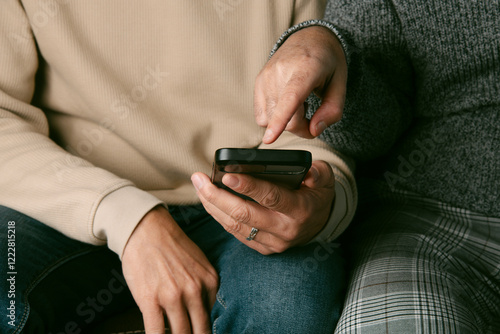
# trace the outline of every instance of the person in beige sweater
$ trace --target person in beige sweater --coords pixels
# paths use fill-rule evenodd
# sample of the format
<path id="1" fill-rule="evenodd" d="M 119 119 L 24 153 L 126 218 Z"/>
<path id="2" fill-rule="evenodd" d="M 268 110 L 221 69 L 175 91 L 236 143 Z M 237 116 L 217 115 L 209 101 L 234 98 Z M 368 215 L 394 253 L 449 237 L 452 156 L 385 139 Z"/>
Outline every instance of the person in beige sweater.
<path id="1" fill-rule="evenodd" d="M 0 323 L 4 333 L 66 331 L 76 332 L 133 303 L 127 289 L 141 310 L 147 334 L 163 332 L 166 319 L 173 333 L 243 332 L 274 333 L 332 332 L 340 312 L 343 283 L 343 268 L 340 253 L 331 243 L 349 224 L 357 201 L 351 163 L 318 139 L 302 139 L 286 132 L 272 145 L 262 144 L 263 131 L 253 118 L 253 82 L 277 39 L 290 25 L 322 16 L 326 1 L 309 0 L 291 1 L 157 1 L 145 3 L 112 0 L 104 2 L 7 0 L 0 3 L 0 215 L 3 241 L 17 253 L 6 269 L 15 283 L 15 293 L 0 296 L 2 309 L 9 309 L 8 321 Z M 256 200 L 246 201 L 212 185 L 208 179 L 215 150 L 222 147 L 305 149 L 312 152 L 314 163 L 300 190 L 292 191 L 248 177 L 235 176 L 224 178 L 225 185 Z M 248 239 L 253 227 L 259 231 Z"/>

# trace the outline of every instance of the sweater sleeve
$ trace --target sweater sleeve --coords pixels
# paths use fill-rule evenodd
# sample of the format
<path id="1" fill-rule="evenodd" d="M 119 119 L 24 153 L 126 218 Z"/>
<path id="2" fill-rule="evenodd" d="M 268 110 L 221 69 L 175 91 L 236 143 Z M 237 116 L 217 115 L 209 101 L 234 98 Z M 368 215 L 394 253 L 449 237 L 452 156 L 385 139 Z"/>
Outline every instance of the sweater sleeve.
<path id="1" fill-rule="evenodd" d="M 291 28 L 282 35 L 271 52 L 271 57 L 292 33 L 311 26 L 322 26 L 332 31 L 338 38 L 344 50 L 348 64 L 348 77 L 346 101 L 342 120 L 327 129 L 320 138 L 336 149 L 360 162 L 366 161 L 385 155 L 409 125 L 412 117 L 413 85 L 413 71 L 411 62 L 406 56 L 406 45 L 398 15 L 390 2 L 385 0 L 353 2 L 346 0 L 328 2 L 324 19 L 305 21 Z M 321 102 L 319 98 L 312 94 L 307 101 L 309 106 L 308 117 L 310 117 L 319 106 Z"/>
<path id="2" fill-rule="evenodd" d="M 29 20 L 20 2 L 15 0 L 5 0 L 0 3 L 0 43 L 3 47 L 0 53 L 0 190 L 0 204 L 21 212 L 38 220 L 70 237 L 90 244 L 101 245 L 109 242 L 114 245 L 113 250 L 120 255 L 129 234 L 134 227 L 146 212 L 161 202 L 147 193 L 134 187 L 130 181 L 122 179 L 67 152 L 50 139 L 48 121 L 43 111 L 31 104 L 35 91 L 35 79 L 39 66 L 39 56 Z M 134 205 L 134 214 L 122 220 L 115 215 L 101 214 L 97 235 L 94 231 L 96 211 L 109 212 L 104 206 L 110 206 L 120 209 L 132 201 Z M 127 203 L 120 203 L 120 195 L 110 196 L 116 192 L 123 194 L 125 190 L 130 197 Z"/>

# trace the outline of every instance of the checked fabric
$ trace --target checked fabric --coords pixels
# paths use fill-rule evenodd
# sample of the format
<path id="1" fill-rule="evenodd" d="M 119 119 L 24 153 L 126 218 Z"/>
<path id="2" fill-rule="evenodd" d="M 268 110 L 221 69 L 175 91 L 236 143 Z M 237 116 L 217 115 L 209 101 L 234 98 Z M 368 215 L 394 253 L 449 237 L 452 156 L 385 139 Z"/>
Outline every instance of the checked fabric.
<path id="1" fill-rule="evenodd" d="M 362 205 L 354 230 L 350 230 L 351 246 L 351 277 L 345 307 L 335 334 L 352 333 L 466 333 L 477 334 L 500 333 L 500 219 L 487 217 L 465 210 L 455 208 L 405 192 L 393 192 L 382 186 L 372 186 L 369 193 L 377 197 L 376 201 L 371 200 Z"/>

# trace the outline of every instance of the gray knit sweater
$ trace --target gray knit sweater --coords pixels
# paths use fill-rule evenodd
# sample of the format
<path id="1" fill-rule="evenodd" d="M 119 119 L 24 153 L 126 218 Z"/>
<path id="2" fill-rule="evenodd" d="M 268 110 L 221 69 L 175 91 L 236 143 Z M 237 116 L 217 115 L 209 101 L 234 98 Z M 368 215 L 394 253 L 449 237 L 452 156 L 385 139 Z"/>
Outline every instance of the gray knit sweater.
<path id="1" fill-rule="evenodd" d="M 369 1 L 335 0 L 329 2 L 324 21 L 309 21 L 288 31 L 278 43 L 277 48 L 293 31 L 309 25 L 324 25 L 334 31 L 342 42 L 348 59 L 349 73 L 347 98 L 343 119 L 325 132 L 321 137 L 342 152 L 355 158 L 360 166 L 362 177 L 376 178 L 385 182 L 392 189 L 403 189 L 462 208 L 488 215 L 500 217 L 500 0 L 413 0 L 395 1 L 377 0 Z"/>

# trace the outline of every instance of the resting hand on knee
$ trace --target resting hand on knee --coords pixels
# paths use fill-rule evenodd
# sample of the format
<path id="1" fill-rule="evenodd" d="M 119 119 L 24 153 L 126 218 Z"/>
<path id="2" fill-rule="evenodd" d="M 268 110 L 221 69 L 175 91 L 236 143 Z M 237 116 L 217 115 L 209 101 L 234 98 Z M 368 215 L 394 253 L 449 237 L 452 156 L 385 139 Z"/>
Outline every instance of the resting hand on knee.
<path id="1" fill-rule="evenodd" d="M 164 313 L 168 319 L 171 333 L 198 333 L 202 334 L 211 333 L 210 318 L 210 309 L 215 301 L 215 297 L 218 286 L 218 275 L 203 253 L 184 233 L 170 215 L 167 210 L 162 207 L 157 207 L 151 211 L 143 218 L 130 238 L 125 248 L 122 259 L 124 275 L 135 300 L 143 315 L 146 334 L 164 333 L 165 324 Z"/>

